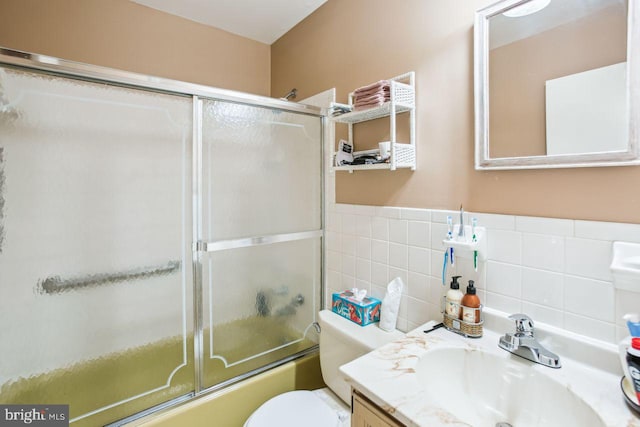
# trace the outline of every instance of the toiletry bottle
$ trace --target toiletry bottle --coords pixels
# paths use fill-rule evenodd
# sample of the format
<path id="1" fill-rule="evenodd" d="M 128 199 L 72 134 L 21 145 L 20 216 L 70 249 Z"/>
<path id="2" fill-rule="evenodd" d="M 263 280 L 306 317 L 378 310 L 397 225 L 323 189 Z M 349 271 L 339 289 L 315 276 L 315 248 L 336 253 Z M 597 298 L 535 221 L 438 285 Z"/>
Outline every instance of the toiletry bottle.
<path id="1" fill-rule="evenodd" d="M 622 369 L 625 376 L 630 384 L 632 383 L 632 379 L 628 367 L 626 359 L 628 349 L 631 347 L 631 341 L 633 337 L 640 337 L 640 314 L 636 313 L 628 313 L 623 316 L 623 318 L 626 322 L 630 335 L 619 342 L 619 352 Z"/>
<path id="2" fill-rule="evenodd" d="M 480 299 L 476 294 L 476 290 L 473 280 L 469 280 L 467 289 L 466 294 L 462 297 L 461 301 L 462 309 L 462 320 L 466 322 L 473 323 L 480 323 Z"/>
<path id="3" fill-rule="evenodd" d="M 462 276 L 453 276 L 451 281 L 450 288 L 446 295 L 446 314 L 456 319 L 460 319 L 461 313 L 461 305 L 460 305 L 463 294 L 459 290 L 459 286 L 458 279 Z"/>
<path id="4" fill-rule="evenodd" d="M 632 384 L 636 393 L 637 398 L 640 402 L 640 338 L 634 337 L 631 341 L 631 345 L 627 351 L 626 359 L 630 376 L 629 380 Z"/>

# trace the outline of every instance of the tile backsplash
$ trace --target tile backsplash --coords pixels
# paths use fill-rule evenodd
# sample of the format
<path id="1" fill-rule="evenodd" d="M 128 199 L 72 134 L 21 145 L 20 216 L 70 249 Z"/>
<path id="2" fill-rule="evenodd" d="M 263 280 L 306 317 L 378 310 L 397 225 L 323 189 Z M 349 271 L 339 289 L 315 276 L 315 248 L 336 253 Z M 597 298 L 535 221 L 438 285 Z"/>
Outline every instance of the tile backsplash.
<path id="1" fill-rule="evenodd" d="M 447 289 L 452 275 L 461 275 L 464 289 L 469 278 L 474 280 L 483 305 L 509 314 L 523 312 L 531 316 L 534 320 L 613 344 L 628 334 L 621 316 L 628 312 L 640 312 L 640 293 L 614 290 L 610 269 L 613 241 L 640 242 L 640 225 L 477 213 L 465 213 L 465 223 L 470 224 L 470 217 L 477 217 L 479 225 L 487 229 L 487 259 L 478 263 L 478 272 L 474 271 L 471 259 L 457 256 L 455 266 L 447 269 L 446 287 L 441 284 L 444 249 L 441 243 L 447 232 L 446 217 L 451 214 L 457 223 L 458 212 L 438 210 L 352 205 L 328 203 L 326 221 L 326 271 L 327 299 L 334 292 L 355 287 L 367 289 L 372 296 L 383 298 L 388 281 L 400 276 L 405 284 L 397 328 L 406 332 L 429 320 L 440 318 L 440 301 Z"/>

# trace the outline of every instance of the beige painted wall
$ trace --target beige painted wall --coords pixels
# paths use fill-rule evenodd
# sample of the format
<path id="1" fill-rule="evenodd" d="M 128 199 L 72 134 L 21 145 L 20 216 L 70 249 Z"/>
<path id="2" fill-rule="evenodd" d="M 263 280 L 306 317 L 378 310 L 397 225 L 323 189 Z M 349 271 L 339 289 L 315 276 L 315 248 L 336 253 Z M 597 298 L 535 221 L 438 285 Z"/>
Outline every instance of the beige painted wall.
<path id="1" fill-rule="evenodd" d="M 514 157 L 546 154 L 545 82 L 549 80 L 626 61 L 626 15 L 622 6 L 615 5 L 588 16 L 521 40 L 491 50 L 489 57 L 489 72 L 490 126 L 491 132 L 490 157 Z"/>
<path id="2" fill-rule="evenodd" d="M 336 86 L 339 100 L 346 101 L 348 91 L 365 84 L 411 70 L 417 72 L 418 104 L 418 171 L 373 171 L 339 174 L 337 180 L 337 200 L 346 203 L 435 208 L 457 208 L 462 203 L 468 210 L 527 215 L 640 223 L 640 167 L 478 172 L 473 170 L 473 19 L 475 10 L 494 0 L 330 0 L 271 47 L 163 13 L 123 0 L 0 0 L 0 46 L 46 54 L 126 70 L 266 95 L 284 93 L 294 87 L 299 89 L 299 99 Z"/>
<path id="3" fill-rule="evenodd" d="M 291 87 L 299 88 L 299 99 L 336 86 L 338 101 L 346 102 L 348 92 L 359 86 L 411 70 L 416 70 L 418 119 L 417 129 L 418 151 L 418 171 L 390 171 L 338 172 L 336 201 L 343 203 L 455 209 L 462 203 L 467 210 L 496 213 L 640 223 L 640 167 L 633 167 L 483 172 L 473 170 L 474 127 L 473 104 L 473 23 L 475 10 L 493 2 L 493 0 L 329 0 L 326 4 L 272 45 L 272 93 L 283 93 Z"/>
<path id="4" fill-rule="evenodd" d="M 15 49 L 151 75 L 264 95 L 270 95 L 270 46 L 133 3 L 127 0 L 0 0 L 0 46 Z"/>

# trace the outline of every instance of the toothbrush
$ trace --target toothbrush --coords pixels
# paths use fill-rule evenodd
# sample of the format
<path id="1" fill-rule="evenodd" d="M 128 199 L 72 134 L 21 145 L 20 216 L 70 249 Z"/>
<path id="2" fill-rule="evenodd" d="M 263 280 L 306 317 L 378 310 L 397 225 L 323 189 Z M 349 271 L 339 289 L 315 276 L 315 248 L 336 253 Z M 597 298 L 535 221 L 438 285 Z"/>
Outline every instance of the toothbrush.
<path id="1" fill-rule="evenodd" d="M 460 238 L 464 239 L 465 235 L 464 223 L 463 216 L 464 211 L 463 210 L 462 205 L 460 205 L 460 225 L 458 235 L 459 240 Z"/>
<path id="2" fill-rule="evenodd" d="M 454 255 L 454 251 L 453 247 L 451 247 L 449 248 L 450 254 L 451 266 L 453 267 L 455 263 Z"/>
<path id="3" fill-rule="evenodd" d="M 476 272 L 478 271 L 477 266 L 478 251 L 476 250 L 475 249 L 473 253 L 474 271 Z"/>
<path id="4" fill-rule="evenodd" d="M 442 273 L 442 285 L 445 286 L 446 282 L 446 273 L 448 261 L 448 250 L 445 250 L 444 255 L 444 259 Z"/>
<path id="5" fill-rule="evenodd" d="M 472 222 L 471 226 L 472 238 L 472 242 L 475 243 L 477 242 L 476 230 L 477 222 L 477 218 L 473 217 L 471 222 Z M 473 253 L 474 271 L 477 272 L 477 265 L 478 251 L 474 249 Z"/>
<path id="6" fill-rule="evenodd" d="M 477 242 L 477 237 L 475 231 L 477 224 L 477 218 L 472 218 L 472 230 L 471 228 L 472 234 L 472 242 Z"/>
<path id="7" fill-rule="evenodd" d="M 445 286 L 445 277 L 446 265 L 449 257 L 451 260 L 451 266 L 455 265 L 454 264 L 454 255 L 453 248 L 451 247 L 445 250 L 445 253 L 442 282 Z M 447 240 L 453 240 L 453 221 L 452 216 L 448 215 L 447 218 L 447 225 L 448 229 L 447 234 Z"/>

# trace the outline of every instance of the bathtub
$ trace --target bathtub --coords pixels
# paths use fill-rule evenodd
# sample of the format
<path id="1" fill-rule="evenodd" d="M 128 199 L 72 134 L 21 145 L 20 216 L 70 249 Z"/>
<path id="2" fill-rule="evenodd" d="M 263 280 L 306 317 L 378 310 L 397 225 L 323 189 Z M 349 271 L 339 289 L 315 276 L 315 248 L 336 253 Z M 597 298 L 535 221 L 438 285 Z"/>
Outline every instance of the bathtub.
<path id="1" fill-rule="evenodd" d="M 263 403 L 272 397 L 285 392 L 295 390 L 309 390 L 325 387 L 320 370 L 319 356 L 316 352 L 310 355 L 300 358 L 221 390 L 195 399 L 179 406 L 135 421 L 125 425 L 129 427 L 180 427 L 184 426 L 195 427 L 242 427 L 247 418 Z"/>
<path id="2" fill-rule="evenodd" d="M 70 418 L 72 427 L 89 427 L 108 424 L 194 391 L 193 337 L 189 336 L 185 347 L 182 337 L 175 337 L 120 352 L 108 354 L 98 359 L 83 361 L 51 371 L 11 380 L 0 385 L 0 401 L 4 404 L 70 404 Z M 300 333 L 287 328 L 285 323 L 276 318 L 258 316 L 238 320 L 215 327 L 213 334 L 219 344 L 213 352 L 224 356 L 210 359 L 209 330 L 204 330 L 203 388 L 210 387 L 271 364 L 312 347 L 317 343 L 307 338 L 296 340 Z M 206 402 L 206 409 L 193 409 L 198 414 L 203 413 L 236 421 L 229 424 L 214 424 L 232 427 L 245 413 L 249 415 L 260 404 L 273 395 L 289 390 L 321 387 L 322 383 L 317 355 L 300 358 L 212 394 L 197 399 L 198 404 L 183 405 L 177 413 L 185 412 L 184 406 L 198 408 Z M 255 358 L 251 356 L 279 346 L 283 347 Z M 186 352 L 188 362 L 177 369 Z M 158 387 L 163 388 L 153 393 L 147 392 Z M 197 424 L 177 424 L 158 425 L 195 425 Z M 113 402 L 122 402 L 114 406 Z"/>

